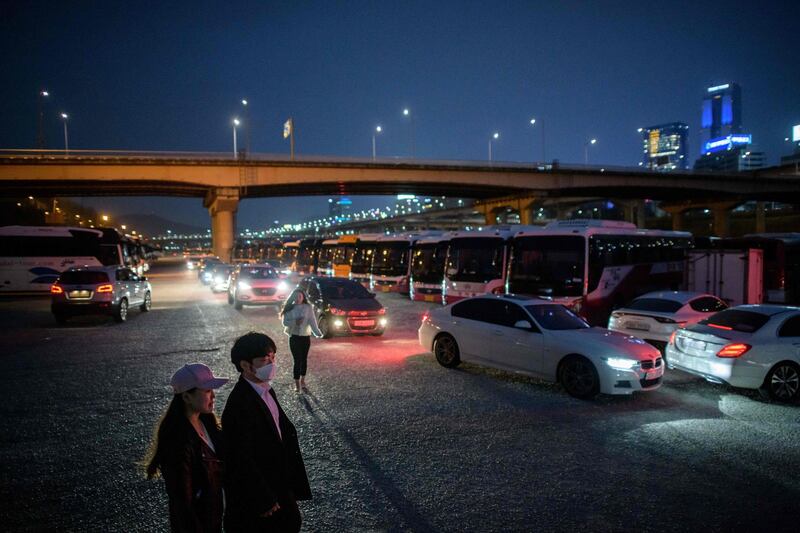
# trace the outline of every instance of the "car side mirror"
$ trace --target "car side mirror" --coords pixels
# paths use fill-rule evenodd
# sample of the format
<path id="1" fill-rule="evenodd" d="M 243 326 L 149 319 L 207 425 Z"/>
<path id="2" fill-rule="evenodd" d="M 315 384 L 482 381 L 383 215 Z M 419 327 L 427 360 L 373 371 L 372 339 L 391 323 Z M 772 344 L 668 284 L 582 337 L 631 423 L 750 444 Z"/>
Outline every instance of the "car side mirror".
<path id="1" fill-rule="evenodd" d="M 514 324 L 514 328 L 530 330 L 534 329 L 532 325 L 529 321 L 525 320 L 519 320 Z"/>

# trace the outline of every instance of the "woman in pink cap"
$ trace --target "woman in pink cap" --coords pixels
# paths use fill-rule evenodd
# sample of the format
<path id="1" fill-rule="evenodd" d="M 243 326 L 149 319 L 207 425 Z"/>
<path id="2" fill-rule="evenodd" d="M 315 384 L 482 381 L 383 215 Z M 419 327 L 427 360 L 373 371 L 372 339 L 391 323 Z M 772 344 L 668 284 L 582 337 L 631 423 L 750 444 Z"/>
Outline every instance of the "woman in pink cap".
<path id="1" fill-rule="evenodd" d="M 169 503 L 170 526 L 173 532 L 220 532 L 222 528 L 223 506 L 223 488 L 222 437 L 219 422 L 214 412 L 215 390 L 228 382 L 228 378 L 217 378 L 206 365 L 195 363 L 185 365 L 172 376 L 171 383 L 174 395 L 167 409 L 158 423 L 146 462 L 146 474 L 148 479 L 156 478 L 160 473 L 165 480 Z"/>

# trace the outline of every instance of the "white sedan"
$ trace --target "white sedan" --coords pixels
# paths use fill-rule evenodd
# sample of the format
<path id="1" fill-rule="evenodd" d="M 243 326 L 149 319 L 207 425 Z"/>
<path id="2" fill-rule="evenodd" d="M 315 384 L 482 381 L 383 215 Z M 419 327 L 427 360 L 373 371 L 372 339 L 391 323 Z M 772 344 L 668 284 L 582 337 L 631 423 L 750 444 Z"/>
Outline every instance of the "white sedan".
<path id="1" fill-rule="evenodd" d="M 679 328 L 694 324 L 728 307 L 726 303 L 711 294 L 683 291 L 661 291 L 648 293 L 638 297 L 624 307 L 613 311 L 608 321 L 608 329 L 642 338 L 663 351 L 673 332 Z"/>
<path id="2" fill-rule="evenodd" d="M 591 398 L 598 394 L 630 394 L 634 392 L 654 390 L 661 385 L 664 368 L 662 357 L 657 349 L 640 339 L 600 328 L 593 328 L 565 307 L 545 300 L 513 295 L 495 296 L 486 295 L 467 299 L 431 311 L 425 315 L 418 333 L 421 345 L 434 353 L 438 362 L 445 367 L 456 367 L 461 360 L 560 382 L 568 393 L 579 398 Z"/>
<path id="3" fill-rule="evenodd" d="M 667 345 L 666 352 L 669 366 L 702 377 L 711 382 L 728 384 L 732 386 L 759 390 L 776 400 L 788 402 L 797 401 L 800 396 L 800 308 L 775 305 L 742 305 L 722 311 L 695 325 L 677 331 Z"/>

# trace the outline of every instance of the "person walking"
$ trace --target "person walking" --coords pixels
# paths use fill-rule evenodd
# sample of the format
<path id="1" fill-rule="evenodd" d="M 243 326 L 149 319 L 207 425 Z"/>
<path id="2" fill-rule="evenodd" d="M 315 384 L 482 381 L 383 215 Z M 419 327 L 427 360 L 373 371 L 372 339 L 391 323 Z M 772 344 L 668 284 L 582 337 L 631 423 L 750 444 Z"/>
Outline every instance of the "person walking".
<path id="1" fill-rule="evenodd" d="M 171 384 L 174 394 L 168 407 L 158 423 L 145 464 L 147 479 L 155 479 L 161 474 L 165 481 L 169 504 L 170 527 L 172 532 L 191 533 L 221 532 L 222 528 L 223 510 L 223 488 L 222 437 L 218 420 L 214 412 L 215 390 L 227 383 L 229 379 L 215 377 L 208 366 L 198 363 L 185 365 L 173 374 Z"/>
<path id="2" fill-rule="evenodd" d="M 298 500 L 310 500 L 312 496 L 298 441 L 296 429 L 279 404 L 271 383 L 276 373 L 275 356 L 277 347 L 271 338 L 261 333 L 250 332 L 237 339 L 231 351 L 231 361 L 239 372 L 240 376 L 227 401 L 222 414 L 225 447 L 226 501 L 224 524 L 226 532 L 298 532 L 302 524 L 302 516 L 297 504 Z"/>
<path id="3" fill-rule="evenodd" d="M 307 370 L 307 361 L 310 348 L 310 339 L 311 333 L 318 338 L 324 337 L 318 326 L 313 307 L 308 303 L 305 293 L 297 288 L 287 299 L 279 315 L 285 328 L 285 332 L 289 337 L 289 347 L 294 361 L 293 376 L 295 383 L 295 391 L 306 390 L 305 378 Z"/>

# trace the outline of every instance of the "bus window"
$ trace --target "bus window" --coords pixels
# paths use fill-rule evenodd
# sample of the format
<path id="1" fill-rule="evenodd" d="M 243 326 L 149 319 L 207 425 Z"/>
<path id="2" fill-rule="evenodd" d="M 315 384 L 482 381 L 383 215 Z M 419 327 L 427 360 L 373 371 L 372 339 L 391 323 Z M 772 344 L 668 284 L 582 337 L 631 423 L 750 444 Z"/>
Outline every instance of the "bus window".
<path id="1" fill-rule="evenodd" d="M 516 238 L 512 250 L 513 257 L 508 286 L 508 292 L 513 293 L 546 296 L 579 296 L 583 295 L 584 269 L 584 238 L 580 236 L 531 236 Z"/>

